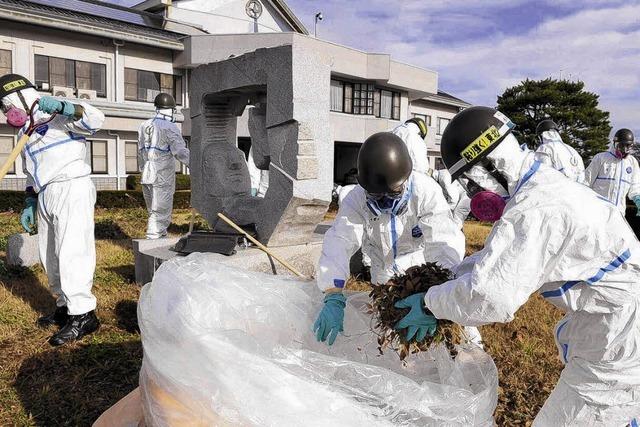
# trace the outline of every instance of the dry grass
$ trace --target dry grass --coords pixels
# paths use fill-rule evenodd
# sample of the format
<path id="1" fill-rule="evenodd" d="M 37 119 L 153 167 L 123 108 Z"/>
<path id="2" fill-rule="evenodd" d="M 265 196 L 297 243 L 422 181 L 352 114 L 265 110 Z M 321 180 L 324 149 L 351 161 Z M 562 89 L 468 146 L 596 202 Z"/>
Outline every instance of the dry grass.
<path id="1" fill-rule="evenodd" d="M 147 213 L 140 209 L 115 209 L 108 211 L 100 210 L 96 213 L 98 261 L 94 289 L 99 302 L 99 316 L 102 322 L 100 331 L 78 343 L 53 350 L 46 341 L 53 331 L 37 329 L 34 324 L 37 317 L 53 308 L 53 300 L 45 286 L 46 280 L 41 267 L 26 269 L 6 269 L 4 262 L 6 236 L 19 231 L 18 214 L 0 214 L 0 319 L 0 425 L 35 426 L 54 426 L 59 425 L 82 426 L 89 425 L 105 410 L 136 387 L 142 354 L 136 319 L 136 307 L 140 288 L 133 283 L 134 271 L 130 238 L 143 237 Z M 481 328 L 487 350 L 493 357 L 500 372 L 500 400 L 496 415 L 498 425 L 528 425 L 556 382 L 561 366 L 557 359 L 552 329 L 560 314 L 537 297 L 531 299 L 517 314 L 515 321 L 506 325 L 494 325 Z M 483 224 L 470 223 L 465 226 L 469 252 L 480 249 L 489 228 Z M 183 210 L 174 212 L 172 232 L 183 233 L 188 229 L 189 211 Z M 348 285 L 350 289 L 366 291 L 370 288 L 366 282 L 351 280 Z"/>

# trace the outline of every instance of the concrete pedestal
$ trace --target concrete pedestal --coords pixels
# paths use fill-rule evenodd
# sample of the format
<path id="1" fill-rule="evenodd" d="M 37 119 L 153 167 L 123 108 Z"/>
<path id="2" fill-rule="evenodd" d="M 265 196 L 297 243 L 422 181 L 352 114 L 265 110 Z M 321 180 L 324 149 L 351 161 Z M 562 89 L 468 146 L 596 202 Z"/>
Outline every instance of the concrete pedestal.
<path id="1" fill-rule="evenodd" d="M 38 235 L 29 235 L 28 233 L 12 234 L 8 237 L 6 254 L 7 258 L 7 264 L 13 266 L 30 267 L 40 263 L 38 240 Z"/>
<path id="2" fill-rule="evenodd" d="M 133 239 L 132 244 L 135 262 L 135 279 L 137 284 L 142 285 L 151 282 L 155 271 L 166 260 L 179 255 L 169 249 L 179 240 L 176 236 L 171 238 L 166 238 L 147 240 L 149 239 Z"/>
<path id="3" fill-rule="evenodd" d="M 153 240 L 133 239 L 133 247 L 135 258 L 135 273 L 136 283 L 143 285 L 151 281 L 156 270 L 163 262 L 176 256 L 184 256 L 168 249 L 177 243 L 178 237 Z M 329 223 L 325 222 L 317 226 L 310 243 L 269 248 L 274 254 L 288 262 L 308 278 L 316 277 L 315 271 L 322 249 L 322 240 L 324 232 L 329 228 Z M 228 256 L 218 254 L 214 255 L 223 264 L 252 271 L 267 272 L 275 272 L 280 275 L 294 275 L 289 270 L 274 259 L 270 260 L 266 253 L 255 247 L 251 247 L 244 249 L 239 247 L 236 254 Z"/>

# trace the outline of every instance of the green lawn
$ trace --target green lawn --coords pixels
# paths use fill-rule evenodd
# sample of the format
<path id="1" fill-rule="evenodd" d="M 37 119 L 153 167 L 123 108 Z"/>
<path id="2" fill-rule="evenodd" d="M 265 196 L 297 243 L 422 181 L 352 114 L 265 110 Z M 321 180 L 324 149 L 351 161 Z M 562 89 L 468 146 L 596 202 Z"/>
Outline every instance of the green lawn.
<path id="1" fill-rule="evenodd" d="M 133 256 L 130 239 L 144 236 L 147 214 L 143 209 L 112 209 L 96 211 L 97 263 L 94 291 L 98 299 L 98 314 L 102 323 L 101 331 L 77 343 L 54 349 L 48 345 L 47 340 L 54 330 L 41 330 L 35 327 L 37 317 L 53 308 L 54 302 L 45 285 L 47 280 L 41 267 L 8 270 L 3 262 L 7 235 L 20 231 L 17 213 L 0 213 L 0 341 L 0 425 L 41 426 L 69 425 L 74 426 L 90 425 L 100 414 L 137 386 L 142 353 L 136 318 L 136 305 L 140 289 L 134 282 Z M 552 328 L 560 314 L 536 296 L 519 311 L 515 321 L 507 325 L 498 325 L 481 328 L 487 349 L 494 358 L 500 372 L 501 388 L 496 420 L 499 425 L 525 425 L 530 422 L 557 380 L 560 368 L 553 342 Z M 488 226 L 469 224 L 464 228 L 468 238 L 468 252 L 479 250 L 488 231 Z M 189 210 L 176 210 L 170 232 L 182 234 L 188 230 Z"/>

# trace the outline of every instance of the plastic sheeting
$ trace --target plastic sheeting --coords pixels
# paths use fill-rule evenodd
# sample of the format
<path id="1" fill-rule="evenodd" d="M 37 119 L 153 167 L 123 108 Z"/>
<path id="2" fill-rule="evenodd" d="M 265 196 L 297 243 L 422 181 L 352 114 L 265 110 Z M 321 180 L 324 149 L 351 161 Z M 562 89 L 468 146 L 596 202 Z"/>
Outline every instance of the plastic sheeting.
<path id="1" fill-rule="evenodd" d="M 241 270 L 222 265 L 210 254 L 194 254 L 165 262 L 156 273 L 153 282 L 142 289 L 138 310 L 144 353 L 140 382 L 146 425 L 323 426 L 389 426 L 393 425 L 420 426 L 493 425 L 493 414 L 497 400 L 497 370 L 491 358 L 476 346 L 463 347 L 453 361 L 444 347 L 437 347 L 428 352 L 410 356 L 404 365 L 393 351 L 378 353 L 377 336 L 371 331 L 372 317 L 366 314 L 367 294 L 350 295 L 345 314 L 345 335 L 340 335 L 332 347 L 316 342 L 311 329 L 322 303 L 322 295 L 314 283 Z"/>

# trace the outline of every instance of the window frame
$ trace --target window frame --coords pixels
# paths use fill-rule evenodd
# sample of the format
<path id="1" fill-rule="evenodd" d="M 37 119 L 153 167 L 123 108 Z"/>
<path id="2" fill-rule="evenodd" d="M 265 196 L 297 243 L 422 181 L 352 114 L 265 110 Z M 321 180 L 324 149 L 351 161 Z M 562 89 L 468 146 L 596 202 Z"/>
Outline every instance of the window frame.
<path id="1" fill-rule="evenodd" d="M 140 99 L 138 93 L 140 83 L 139 72 L 155 74 L 159 77 L 158 81 L 160 85 L 160 92 L 163 93 L 162 82 L 162 76 L 172 76 L 173 80 L 173 89 L 171 94 L 174 98 L 177 106 L 183 106 L 184 86 L 184 76 L 176 74 L 168 74 L 155 71 L 137 69 L 129 67 L 125 67 L 125 80 L 124 82 L 125 86 L 124 97 L 125 101 L 138 102 L 152 103 L 154 100 Z M 134 71 L 136 72 L 136 98 L 134 99 L 127 97 L 127 93 L 126 88 L 127 84 L 126 77 L 127 70 Z M 177 82 L 180 82 L 180 97 L 177 96 Z"/>
<path id="2" fill-rule="evenodd" d="M 16 139 L 15 134 L 12 135 L 8 134 L 0 134 L 0 138 L 11 138 L 12 144 L 11 142 L 11 147 L 10 151 L 6 153 L 7 159 L 15 147 L 16 143 Z M 15 175 L 17 174 L 16 169 L 16 164 L 15 160 L 11 166 L 11 167 L 7 173 L 7 175 Z"/>
<path id="3" fill-rule="evenodd" d="M 132 140 L 125 140 L 125 173 L 128 174 L 133 174 L 140 173 L 140 169 L 138 153 L 138 141 Z M 127 156 L 127 145 L 131 145 L 135 146 L 135 152 L 134 159 L 135 157 L 136 166 L 135 170 L 129 170 L 127 166 L 127 159 L 132 157 L 131 156 Z"/>
<path id="4" fill-rule="evenodd" d="M 333 110 L 330 103 L 330 111 L 361 116 L 366 115 L 382 118 L 389 120 L 400 120 L 401 112 L 401 100 L 402 96 L 401 92 L 391 89 L 377 86 L 375 83 L 367 81 L 347 81 L 332 76 L 330 79 L 330 91 L 331 89 L 331 82 L 339 82 L 342 87 L 342 93 L 343 97 L 342 104 L 342 110 Z M 381 117 L 381 90 L 392 93 L 391 106 L 391 112 L 390 117 Z M 362 104 L 364 99 L 365 104 L 363 108 Z M 358 96 L 355 95 L 357 90 Z M 355 111 L 358 107 L 358 112 Z M 365 93 L 364 97 L 361 95 Z M 365 109 L 363 113 L 362 108 Z M 364 91 L 362 89 L 364 85 Z"/>
<path id="5" fill-rule="evenodd" d="M 109 150 L 108 148 L 109 142 L 108 140 L 100 139 L 89 139 L 85 140 L 90 144 L 90 159 L 91 175 L 109 175 L 109 158 L 108 154 Z M 105 155 L 104 153 L 105 161 L 105 171 L 103 172 L 98 171 L 98 172 L 95 171 L 94 162 L 94 143 L 105 143 Z"/>
<path id="6" fill-rule="evenodd" d="M 344 112 L 345 108 L 345 86 L 344 82 L 332 78 L 331 80 L 330 78 L 330 91 L 334 88 L 333 82 L 338 83 L 341 89 L 341 97 L 340 104 L 341 102 L 341 107 L 339 110 L 333 109 L 333 100 L 331 96 L 332 92 L 330 92 L 330 111 L 335 112 Z"/>
<path id="7" fill-rule="evenodd" d="M 76 96 L 79 97 L 79 90 L 95 90 L 97 98 L 108 98 L 108 88 L 107 65 L 102 63 L 93 62 L 46 55 L 34 54 L 34 83 L 36 86 L 38 91 L 53 93 L 53 87 L 51 75 L 51 58 L 65 61 L 66 64 L 72 61 L 73 65 L 73 78 L 74 84 L 72 88 Z M 78 83 L 78 63 L 90 64 L 89 78 L 91 81 L 92 66 L 100 66 L 104 71 L 104 92 L 102 93 L 94 89 L 80 89 Z M 49 87 L 48 89 L 44 89 L 39 83 L 43 83 L 45 81 L 36 78 L 37 68 L 36 64 L 37 60 L 37 57 L 47 58 L 47 80 L 46 82 Z M 67 82 L 64 87 L 69 87 Z"/>
<path id="8" fill-rule="evenodd" d="M 8 53 L 9 61 L 9 66 L 7 74 L 9 74 L 13 73 L 13 50 L 9 49 L 0 49 L 0 53 L 4 52 Z M 3 75 L 2 71 L 1 73 L 0 71 L 0 75 Z"/>
<path id="9" fill-rule="evenodd" d="M 451 120 L 452 119 L 442 117 L 438 117 L 437 135 L 441 136 L 443 133 L 442 124 L 442 120 L 446 120 L 447 122 L 447 127 Z M 446 127 L 445 128 L 446 130 Z"/>

